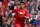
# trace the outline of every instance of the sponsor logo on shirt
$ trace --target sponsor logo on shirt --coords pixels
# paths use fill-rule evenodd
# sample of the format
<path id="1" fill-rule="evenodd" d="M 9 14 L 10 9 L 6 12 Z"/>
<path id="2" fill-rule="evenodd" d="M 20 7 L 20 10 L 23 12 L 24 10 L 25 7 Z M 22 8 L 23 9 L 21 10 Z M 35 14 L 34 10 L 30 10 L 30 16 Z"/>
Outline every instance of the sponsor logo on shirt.
<path id="1" fill-rule="evenodd" d="M 25 12 L 18 12 L 21 14 L 25 14 Z"/>

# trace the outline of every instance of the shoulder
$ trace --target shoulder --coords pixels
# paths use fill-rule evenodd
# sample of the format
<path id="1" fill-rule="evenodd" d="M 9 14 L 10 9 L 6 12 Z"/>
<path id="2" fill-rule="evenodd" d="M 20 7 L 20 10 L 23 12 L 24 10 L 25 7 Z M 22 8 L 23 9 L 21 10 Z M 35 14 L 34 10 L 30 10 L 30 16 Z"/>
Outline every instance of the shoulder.
<path id="1" fill-rule="evenodd" d="M 25 11 L 29 11 L 26 9 L 25 7 Z"/>
<path id="2" fill-rule="evenodd" d="M 23 9 L 28 10 L 26 8 Z"/>

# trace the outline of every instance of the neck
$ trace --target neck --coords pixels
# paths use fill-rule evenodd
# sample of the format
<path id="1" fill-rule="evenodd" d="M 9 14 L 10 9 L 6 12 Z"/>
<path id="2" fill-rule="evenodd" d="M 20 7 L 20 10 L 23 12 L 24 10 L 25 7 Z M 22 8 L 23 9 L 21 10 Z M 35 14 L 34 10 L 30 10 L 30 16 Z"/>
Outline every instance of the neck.
<path id="1" fill-rule="evenodd" d="M 20 9 L 23 10 L 23 8 Z"/>

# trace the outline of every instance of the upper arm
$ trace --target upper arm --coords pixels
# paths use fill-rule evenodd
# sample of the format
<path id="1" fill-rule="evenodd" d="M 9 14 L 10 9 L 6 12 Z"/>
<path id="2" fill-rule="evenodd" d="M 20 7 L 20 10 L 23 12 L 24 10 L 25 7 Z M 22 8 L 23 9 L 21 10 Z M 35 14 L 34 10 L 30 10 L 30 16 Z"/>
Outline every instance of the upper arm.
<path id="1" fill-rule="evenodd" d="M 29 13 L 27 9 L 26 12 L 26 17 L 29 17 Z"/>
<path id="2" fill-rule="evenodd" d="M 20 9 L 21 8 L 17 8 L 13 10 L 12 11 L 13 14 L 14 12 L 17 13 L 19 11 L 16 11 Z"/>

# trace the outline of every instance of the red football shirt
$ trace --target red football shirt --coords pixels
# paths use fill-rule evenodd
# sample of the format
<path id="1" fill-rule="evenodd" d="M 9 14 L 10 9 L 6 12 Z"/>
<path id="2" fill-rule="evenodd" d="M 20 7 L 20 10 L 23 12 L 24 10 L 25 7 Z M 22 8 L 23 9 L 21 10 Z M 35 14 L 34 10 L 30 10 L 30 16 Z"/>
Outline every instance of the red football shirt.
<path id="1" fill-rule="evenodd" d="M 12 13 L 15 12 L 16 13 L 16 17 L 15 24 L 18 24 L 16 23 L 20 24 L 24 24 L 25 19 L 24 16 L 25 16 L 29 17 L 29 13 L 27 9 L 24 8 L 22 11 L 20 8 L 18 8 L 14 10 L 13 9 Z"/>
<path id="2" fill-rule="evenodd" d="M 1 16 L 1 11 L 0 13 L 0 18 Z"/>
<path id="3" fill-rule="evenodd" d="M 2 2 L 2 7 L 4 4 L 6 9 L 7 7 L 7 6 L 9 2 L 4 3 L 6 2 Z"/>
<path id="4" fill-rule="evenodd" d="M 25 1 L 25 6 L 27 3 L 27 1 Z"/>
<path id="5" fill-rule="evenodd" d="M 27 1 L 25 1 L 25 8 L 27 4 Z"/>
<path id="6" fill-rule="evenodd" d="M 4 16 L 6 16 L 6 9 L 4 9 Z"/>
<path id="7" fill-rule="evenodd" d="M 1 6 L 0 9 L 1 11 Z"/>

